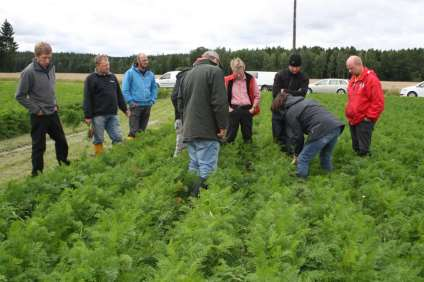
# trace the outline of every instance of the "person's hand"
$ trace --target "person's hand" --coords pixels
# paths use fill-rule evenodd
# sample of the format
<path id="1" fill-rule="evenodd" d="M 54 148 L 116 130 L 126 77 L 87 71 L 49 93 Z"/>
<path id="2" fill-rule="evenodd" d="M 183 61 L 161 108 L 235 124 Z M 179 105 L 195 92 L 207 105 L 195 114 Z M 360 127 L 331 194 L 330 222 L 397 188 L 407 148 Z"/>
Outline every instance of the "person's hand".
<path id="1" fill-rule="evenodd" d="M 235 110 L 231 107 L 229 107 L 229 111 L 230 113 L 234 111 Z"/>
<path id="2" fill-rule="evenodd" d="M 58 112 L 59 111 L 59 107 L 56 105 L 54 108 L 54 112 Z"/>
<path id="3" fill-rule="evenodd" d="M 128 119 L 131 115 L 131 112 L 128 108 L 126 112 L 126 116 Z"/>
<path id="4" fill-rule="evenodd" d="M 177 119 L 176 121 L 175 119 L 174 128 L 177 130 L 182 128 L 182 121 L 181 119 Z"/>
<path id="5" fill-rule="evenodd" d="M 295 156 L 294 154 L 293 159 L 291 163 L 291 165 L 297 165 L 298 161 L 298 159 L 296 155 Z"/>
<path id="6" fill-rule="evenodd" d="M 226 131 L 228 130 L 224 129 L 219 129 L 219 133 L 217 134 L 218 138 L 223 139 L 224 139 L 226 135 Z"/>
<path id="7" fill-rule="evenodd" d="M 39 116 L 43 116 L 44 115 L 42 111 L 41 110 L 35 115 Z"/>
<path id="8" fill-rule="evenodd" d="M 249 108 L 249 113 L 253 115 L 255 111 L 255 108 L 257 107 L 253 106 L 250 110 Z"/>
<path id="9" fill-rule="evenodd" d="M 367 118 L 364 118 L 364 121 L 369 122 L 371 122 L 371 120 Z"/>
<path id="10" fill-rule="evenodd" d="M 86 119 L 84 120 L 87 125 L 90 125 L 92 123 L 92 119 L 88 118 L 84 118 Z"/>

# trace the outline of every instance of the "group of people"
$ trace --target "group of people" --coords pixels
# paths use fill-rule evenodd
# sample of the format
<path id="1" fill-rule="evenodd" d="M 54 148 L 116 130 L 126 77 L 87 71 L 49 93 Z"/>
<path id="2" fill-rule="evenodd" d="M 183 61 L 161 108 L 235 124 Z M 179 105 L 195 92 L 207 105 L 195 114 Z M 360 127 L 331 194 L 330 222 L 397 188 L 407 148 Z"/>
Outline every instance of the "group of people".
<path id="1" fill-rule="evenodd" d="M 83 105 L 85 121 L 88 125 L 92 125 L 93 139 L 95 154 L 98 155 L 103 152 L 104 134 L 105 129 L 114 144 L 122 142 L 122 135 L 117 114 L 118 108 L 129 118 L 129 129 L 128 140 L 134 139 L 137 133 L 146 129 L 149 120 L 151 109 L 157 98 L 157 86 L 155 80 L 155 75 L 148 69 L 148 57 L 142 53 L 136 57 L 136 61 L 132 67 L 125 73 L 122 83 L 122 91 L 115 73 L 111 73 L 109 59 L 107 55 L 97 55 L 95 58 L 95 72 L 89 75 L 86 79 L 84 85 L 84 98 Z"/>
<path id="2" fill-rule="evenodd" d="M 84 84 L 83 109 L 85 122 L 89 125 L 93 141 L 95 154 L 99 156 L 103 151 L 104 133 L 105 130 L 114 144 L 121 143 L 123 138 L 118 117 L 118 108 L 129 118 L 129 128 L 128 139 L 134 139 L 137 133 L 146 129 L 149 120 L 151 108 L 157 99 L 157 87 L 154 74 L 149 69 L 148 57 L 144 54 L 139 54 L 133 66 L 125 73 L 122 83 L 122 90 L 116 75 L 110 72 L 110 63 L 107 55 L 96 55 L 95 60 L 95 71 L 86 77 Z M 32 176 L 42 173 L 44 166 L 43 156 L 46 149 L 46 133 L 55 141 L 56 157 L 60 165 L 69 165 L 68 154 L 68 145 L 63 128 L 58 115 L 59 108 L 57 103 L 55 89 L 56 80 L 55 73 L 55 67 L 52 62 L 52 46 L 45 42 L 40 42 L 35 45 L 34 52 L 35 58 L 21 73 L 16 95 L 17 100 L 30 112 L 32 147 Z"/>
<path id="3" fill-rule="evenodd" d="M 234 58 L 230 64 L 232 74 L 225 76 L 220 64 L 220 55 L 214 51 L 207 51 L 193 63 L 193 67 L 184 69 L 179 73 L 171 97 L 175 112 L 176 146 L 174 154 L 175 158 L 187 146 L 189 157 L 189 171 L 197 175 L 198 179 L 192 188 L 191 195 L 198 196 L 202 188 L 207 188 L 206 179 L 217 167 L 219 153 L 221 144 L 234 142 L 240 127 L 244 143 L 252 143 L 253 118 L 261 112 L 260 105 L 261 97 L 255 77 L 246 72 L 246 66 L 242 59 Z M 343 132 L 345 125 L 315 100 L 305 99 L 308 89 L 309 79 L 301 70 L 302 60 L 300 54 L 292 54 L 289 59 L 289 66 L 276 74 L 273 87 L 272 118 L 272 132 L 275 142 L 280 146 L 281 150 L 291 156 L 296 167 L 296 175 L 301 178 L 306 178 L 309 173 L 309 163 L 319 152 L 322 169 L 332 171 L 332 155 L 339 136 Z M 122 142 L 122 135 L 117 114 L 120 109 L 129 119 L 129 130 L 128 139 L 133 140 L 139 132 L 145 130 L 149 120 L 151 108 L 157 99 L 157 87 L 154 74 L 149 69 L 148 57 L 141 53 L 136 58 L 136 62 L 124 75 L 121 89 L 118 79 L 110 70 L 108 55 L 98 55 L 95 59 L 95 71 L 87 77 L 84 83 L 84 95 L 83 108 L 86 123 L 92 127 L 95 155 L 103 153 L 104 131 L 106 131 L 114 144 Z M 22 71 L 16 95 L 16 99 L 30 112 L 32 145 L 32 175 L 37 175 L 43 171 L 43 157 L 46 147 L 46 133 L 55 141 L 57 159 L 60 165 L 69 165 L 67 141 L 58 114 L 58 108 L 55 92 L 55 69 L 52 63 L 52 48 L 47 42 L 36 43 L 34 60 Z M 373 128 L 384 108 L 384 96 L 380 81 L 375 73 L 364 66 L 360 57 L 351 55 L 345 64 L 352 76 L 348 85 L 348 101 L 345 112 L 350 128 L 353 150 L 360 156 L 367 156 L 371 154 L 370 147 Z"/>
<path id="4" fill-rule="evenodd" d="M 192 190 L 192 196 L 197 196 L 203 188 L 207 188 L 206 179 L 217 168 L 220 144 L 234 142 L 240 126 L 244 143 L 252 143 L 252 118 L 260 112 L 260 94 L 255 77 L 246 72 L 246 66 L 240 58 L 235 58 L 230 63 L 232 74 L 225 76 L 220 66 L 220 57 L 215 51 L 208 51 L 195 61 L 192 68 L 184 70 L 177 76 L 177 82 L 171 97 L 175 108 L 175 127 L 177 131 L 175 157 L 186 145 L 190 156 L 189 170 L 199 177 Z M 334 149 L 345 125 L 331 113 L 316 101 L 304 98 L 308 91 L 309 79 L 301 70 L 302 60 L 300 54 L 292 54 L 289 59 L 289 66 L 276 74 L 273 85 L 272 120 L 272 133 L 275 141 L 280 147 L 282 151 L 293 157 L 293 162 L 296 166 L 296 176 L 303 179 L 308 178 L 310 161 L 320 153 L 321 168 L 328 172 L 333 171 L 332 158 Z M 346 66 L 352 76 L 348 85 L 348 100 L 345 113 L 350 127 L 353 150 L 360 156 L 369 156 L 373 128 L 384 109 L 384 94 L 379 79 L 373 71 L 365 67 L 360 57 L 351 55 L 346 62 Z M 309 136 L 305 142 L 305 135 Z"/>

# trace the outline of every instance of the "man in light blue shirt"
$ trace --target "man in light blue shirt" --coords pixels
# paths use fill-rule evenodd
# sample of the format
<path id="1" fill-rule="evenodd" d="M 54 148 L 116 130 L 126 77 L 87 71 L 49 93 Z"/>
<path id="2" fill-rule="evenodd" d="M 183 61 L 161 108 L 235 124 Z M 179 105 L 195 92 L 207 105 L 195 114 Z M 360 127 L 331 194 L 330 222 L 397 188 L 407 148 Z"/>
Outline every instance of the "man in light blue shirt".
<path id="1" fill-rule="evenodd" d="M 122 81 L 123 94 L 131 112 L 129 120 L 129 131 L 128 138 L 133 139 L 137 133 L 146 129 L 149 119 L 152 105 L 156 102 L 157 96 L 157 86 L 155 80 L 155 76 L 153 72 L 149 70 L 149 63 L 148 58 L 145 54 L 141 53 L 136 57 L 136 63 L 124 74 L 123 83 Z"/>

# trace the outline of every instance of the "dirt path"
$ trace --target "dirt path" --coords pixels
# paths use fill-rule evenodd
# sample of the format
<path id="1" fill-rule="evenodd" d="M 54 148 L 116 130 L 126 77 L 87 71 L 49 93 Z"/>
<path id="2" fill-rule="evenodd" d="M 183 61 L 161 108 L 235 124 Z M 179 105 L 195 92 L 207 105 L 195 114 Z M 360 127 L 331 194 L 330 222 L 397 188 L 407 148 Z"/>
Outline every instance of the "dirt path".
<path id="1" fill-rule="evenodd" d="M 31 140 L 28 134 L 0 142 L 0 186 L 10 181 L 23 179 L 31 173 Z M 93 151 L 91 141 L 87 138 L 85 125 L 74 131 L 69 130 L 65 130 L 69 148 L 69 158 L 71 161 L 80 159 L 83 156 L 93 156 Z M 148 127 L 152 129 L 157 128 L 164 124 L 172 122 L 172 106 L 168 99 L 161 99 L 152 109 L 152 116 Z M 58 166 L 55 155 L 54 141 L 47 137 L 47 146 L 44 158 L 44 163 L 45 171 L 51 170 Z M 123 136 L 126 136 L 128 129 L 128 120 L 122 115 L 120 115 L 120 123 Z M 111 143 L 108 137 L 105 137 L 105 145 L 106 149 L 111 148 Z"/>

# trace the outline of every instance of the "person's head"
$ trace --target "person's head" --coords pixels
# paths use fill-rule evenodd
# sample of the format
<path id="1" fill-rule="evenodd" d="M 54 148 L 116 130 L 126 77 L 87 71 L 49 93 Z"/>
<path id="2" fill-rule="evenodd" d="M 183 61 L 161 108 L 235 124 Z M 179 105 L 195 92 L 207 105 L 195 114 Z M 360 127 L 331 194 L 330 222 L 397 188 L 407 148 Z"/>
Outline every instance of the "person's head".
<path id="1" fill-rule="evenodd" d="M 295 53 L 296 54 L 292 54 L 289 58 L 289 71 L 294 74 L 298 74 L 301 70 L 302 60 L 300 55 Z"/>
<path id="2" fill-rule="evenodd" d="M 353 55 L 348 58 L 346 62 L 346 66 L 349 72 L 350 73 L 355 76 L 359 76 L 362 73 L 363 69 L 363 64 L 362 60 L 359 56 Z"/>
<path id="3" fill-rule="evenodd" d="M 95 57 L 96 71 L 101 74 L 105 74 L 109 73 L 110 69 L 110 65 L 108 56 L 104 54 L 100 54 Z"/>
<path id="4" fill-rule="evenodd" d="M 241 59 L 237 57 L 237 58 L 231 60 L 230 65 L 231 69 L 233 73 L 234 74 L 235 74 L 237 78 L 243 78 L 245 75 L 245 64 Z"/>
<path id="5" fill-rule="evenodd" d="M 52 58 L 52 49 L 51 45 L 45 42 L 40 42 L 36 44 L 34 49 L 34 53 L 37 63 L 41 65 L 42 67 L 47 68 L 51 62 Z"/>
<path id="6" fill-rule="evenodd" d="M 137 64 L 139 69 L 147 69 L 149 64 L 149 61 L 147 55 L 143 53 L 141 53 L 137 55 Z"/>
<path id="7" fill-rule="evenodd" d="M 202 58 L 205 58 L 211 61 L 217 65 L 221 64 L 220 63 L 220 58 L 218 53 L 214 51 L 210 50 L 203 53 Z"/>

